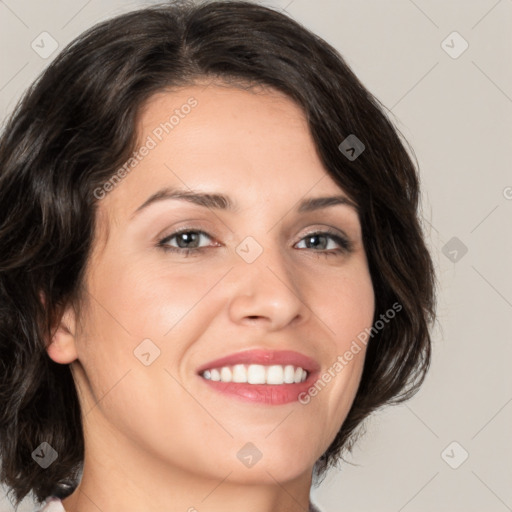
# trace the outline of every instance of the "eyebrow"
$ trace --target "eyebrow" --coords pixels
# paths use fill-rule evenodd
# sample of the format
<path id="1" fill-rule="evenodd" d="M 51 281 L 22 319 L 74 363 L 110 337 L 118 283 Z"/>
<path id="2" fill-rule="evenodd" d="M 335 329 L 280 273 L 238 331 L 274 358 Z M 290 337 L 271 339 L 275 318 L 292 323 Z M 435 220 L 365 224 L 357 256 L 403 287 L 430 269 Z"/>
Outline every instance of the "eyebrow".
<path id="1" fill-rule="evenodd" d="M 208 193 L 197 191 L 167 187 L 157 191 L 153 194 L 132 213 L 131 218 L 132 219 L 152 204 L 165 200 L 183 200 L 203 207 L 221 210 L 231 211 L 235 212 L 239 210 L 239 205 L 227 195 L 214 193 Z M 300 213 L 304 213 L 339 205 L 345 205 L 351 207 L 358 213 L 359 209 L 357 205 L 347 197 L 343 195 L 317 197 L 302 199 L 296 209 Z"/>

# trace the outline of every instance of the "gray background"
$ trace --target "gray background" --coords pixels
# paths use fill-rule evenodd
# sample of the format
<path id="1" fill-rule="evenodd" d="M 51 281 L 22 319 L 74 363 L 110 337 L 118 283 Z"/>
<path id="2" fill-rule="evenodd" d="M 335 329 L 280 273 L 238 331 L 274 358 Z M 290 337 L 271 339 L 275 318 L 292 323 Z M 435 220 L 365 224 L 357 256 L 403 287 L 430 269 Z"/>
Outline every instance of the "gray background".
<path id="1" fill-rule="evenodd" d="M 497 512 L 512 511 L 512 373 L 509 367 L 512 360 L 512 281 L 509 269 L 512 258 L 512 174 L 511 170 L 512 136 L 512 0 L 363 0 L 269 0 L 264 3 L 280 7 L 335 46 L 364 83 L 387 107 L 392 120 L 412 145 L 419 162 L 423 188 L 422 208 L 425 228 L 440 280 L 438 322 L 434 332 L 434 356 L 431 371 L 420 393 L 407 404 L 382 410 L 369 420 L 366 436 L 360 441 L 351 459 L 355 465 L 343 465 L 340 471 L 332 472 L 312 495 L 325 511 L 428 512 L 432 511 Z M 0 117 L 7 116 L 24 90 L 64 45 L 96 22 L 150 2 L 34 0 L 0 0 Z M 57 51 L 44 60 L 30 45 L 45 30 L 60 44 Z M 0 512 L 14 510 L 3 493 L 0 497 Z M 28 498 L 19 511 L 31 510 Z"/>

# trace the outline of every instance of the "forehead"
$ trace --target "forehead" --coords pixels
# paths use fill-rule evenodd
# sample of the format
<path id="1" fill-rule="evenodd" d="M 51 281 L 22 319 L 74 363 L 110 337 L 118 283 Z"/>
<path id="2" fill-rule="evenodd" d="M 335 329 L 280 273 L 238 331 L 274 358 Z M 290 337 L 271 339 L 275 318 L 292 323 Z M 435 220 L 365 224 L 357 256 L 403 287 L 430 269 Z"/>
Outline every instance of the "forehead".
<path id="1" fill-rule="evenodd" d="M 258 156 L 262 158 L 273 149 L 273 141 L 277 136 L 282 149 L 293 148 L 296 152 L 298 145 L 306 144 L 304 151 L 313 149 L 308 127 L 302 108 L 280 91 L 259 85 L 247 88 L 218 84 L 206 84 L 193 86 L 155 94 L 141 108 L 137 130 L 140 142 L 144 141 L 148 136 L 154 138 L 159 146 L 163 145 L 170 151 L 182 148 L 181 152 L 174 151 L 173 158 L 184 157 L 188 148 L 196 150 L 185 156 L 190 159 L 196 154 L 202 155 L 206 152 L 223 154 L 226 147 L 230 147 L 230 153 L 239 158 L 242 155 L 257 156 L 256 148 L 268 150 Z"/>
<path id="2" fill-rule="evenodd" d="M 291 176 L 295 180 L 325 171 L 319 159 L 302 109 L 292 100 L 282 93 L 273 89 L 259 87 L 249 90 L 229 86 L 213 85 L 206 86 L 195 86 L 157 94 L 150 98 L 141 110 L 137 129 L 139 147 L 152 138 L 156 145 L 138 166 L 154 174 L 163 174 L 169 180 L 177 179 L 166 167 L 171 167 L 176 174 L 182 173 L 193 179 L 194 174 L 199 182 L 203 182 L 215 176 L 222 177 L 227 173 L 230 180 L 253 178 L 278 180 L 282 177 L 284 186 Z M 132 173 L 139 178 L 142 185 L 143 173 Z"/>
<path id="3" fill-rule="evenodd" d="M 224 193 L 234 198 L 242 208 L 253 206 L 281 209 L 284 205 L 288 208 L 305 195 L 333 194 L 342 190 L 327 173 L 319 158 L 302 109 L 291 99 L 282 93 L 273 89 L 258 87 L 248 90 L 238 87 L 214 84 L 208 85 L 203 84 L 154 94 L 139 112 L 137 131 L 138 138 L 135 154 L 144 154 L 143 158 L 132 158 L 133 166 L 122 180 L 100 205 L 114 222 L 126 222 L 136 209 L 158 190 L 165 187 L 176 187 Z"/>

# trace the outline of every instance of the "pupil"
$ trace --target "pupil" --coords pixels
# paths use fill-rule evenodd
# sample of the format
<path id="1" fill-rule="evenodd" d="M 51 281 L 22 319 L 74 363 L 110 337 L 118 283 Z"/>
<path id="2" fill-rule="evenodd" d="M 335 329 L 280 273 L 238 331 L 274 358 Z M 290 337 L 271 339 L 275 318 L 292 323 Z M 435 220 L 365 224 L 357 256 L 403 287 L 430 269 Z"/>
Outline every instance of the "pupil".
<path id="1" fill-rule="evenodd" d="M 321 238 L 321 236 L 319 235 L 313 235 L 309 237 L 309 241 L 313 246 L 317 247 L 322 244 L 312 242 L 313 240 Z"/>
<path id="2" fill-rule="evenodd" d="M 193 232 L 191 237 L 191 232 L 187 232 L 189 233 L 181 233 L 178 238 L 178 244 L 180 247 L 181 248 L 186 248 L 191 246 L 186 244 L 188 239 L 189 243 L 191 238 L 193 239 L 198 234 L 194 233 Z M 182 240 L 185 239 L 185 245 L 183 246 L 180 242 L 180 240 Z"/>

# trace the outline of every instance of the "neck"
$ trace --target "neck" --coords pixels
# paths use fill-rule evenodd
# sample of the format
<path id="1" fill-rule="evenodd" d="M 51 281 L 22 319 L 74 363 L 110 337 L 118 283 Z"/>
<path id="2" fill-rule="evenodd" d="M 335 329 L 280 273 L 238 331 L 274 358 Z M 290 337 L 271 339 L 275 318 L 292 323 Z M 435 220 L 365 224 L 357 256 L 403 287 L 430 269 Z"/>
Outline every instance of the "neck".
<path id="1" fill-rule="evenodd" d="M 80 484 L 71 495 L 62 500 L 66 512 L 116 512 L 121 509 L 125 512 L 162 512 L 240 512 L 308 512 L 312 472 L 312 468 L 286 481 L 281 481 L 278 475 L 266 470 L 261 463 L 248 470 L 242 467 L 239 461 L 234 461 L 232 470 L 221 474 L 210 474 L 199 470 L 192 472 L 186 467 L 177 467 L 155 454 L 151 454 L 121 436 L 114 436 L 104 443 L 89 438 L 86 447 L 84 469 Z M 205 451 L 209 446 L 205 442 Z"/>

